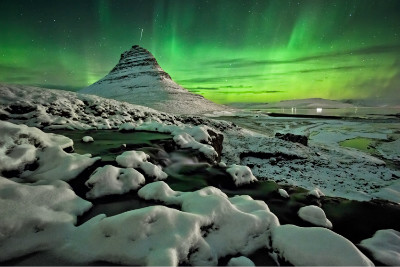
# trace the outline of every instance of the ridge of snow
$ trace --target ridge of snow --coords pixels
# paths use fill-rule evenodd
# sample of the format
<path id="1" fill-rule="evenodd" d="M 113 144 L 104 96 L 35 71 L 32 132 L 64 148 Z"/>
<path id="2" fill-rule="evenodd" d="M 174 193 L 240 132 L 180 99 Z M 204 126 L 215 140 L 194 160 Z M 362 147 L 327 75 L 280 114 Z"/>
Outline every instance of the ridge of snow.
<path id="1" fill-rule="evenodd" d="M 175 116 L 164 113 L 145 107 L 103 98 L 96 96 L 82 94 L 66 91 L 40 88 L 29 86 L 0 84 L 0 116 L 3 116 L 3 120 L 18 124 L 22 123 L 28 126 L 34 126 L 43 129 L 75 129 L 79 130 L 100 129 L 118 129 L 121 124 L 126 123 L 135 123 L 148 120 L 159 121 L 167 121 L 179 123 Z"/>

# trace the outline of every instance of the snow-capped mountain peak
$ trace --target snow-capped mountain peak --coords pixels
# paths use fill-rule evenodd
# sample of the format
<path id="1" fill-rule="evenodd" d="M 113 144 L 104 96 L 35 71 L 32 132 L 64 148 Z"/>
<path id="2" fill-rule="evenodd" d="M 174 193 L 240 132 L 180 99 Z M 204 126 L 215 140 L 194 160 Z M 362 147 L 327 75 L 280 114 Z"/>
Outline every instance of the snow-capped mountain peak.
<path id="1" fill-rule="evenodd" d="M 134 45 L 131 49 L 122 53 L 118 64 L 111 70 L 110 74 L 114 74 L 118 75 L 118 74 L 127 72 L 132 73 L 136 73 L 141 72 L 144 74 L 143 72 L 145 68 L 150 72 L 154 72 L 154 76 L 158 75 L 166 79 L 171 79 L 168 73 L 164 72 L 153 55 L 147 50 L 143 48 L 138 45 Z"/>
<path id="2" fill-rule="evenodd" d="M 162 111 L 180 114 L 196 114 L 225 109 L 225 107 L 212 102 L 199 95 L 191 93 L 174 82 L 171 78 L 169 74 L 162 69 L 153 55 L 147 50 L 135 44 L 131 49 L 122 53 L 118 63 L 106 76 L 95 83 L 81 90 L 81 93 L 98 95 L 104 97 L 124 101 L 131 103 L 150 107 Z"/>

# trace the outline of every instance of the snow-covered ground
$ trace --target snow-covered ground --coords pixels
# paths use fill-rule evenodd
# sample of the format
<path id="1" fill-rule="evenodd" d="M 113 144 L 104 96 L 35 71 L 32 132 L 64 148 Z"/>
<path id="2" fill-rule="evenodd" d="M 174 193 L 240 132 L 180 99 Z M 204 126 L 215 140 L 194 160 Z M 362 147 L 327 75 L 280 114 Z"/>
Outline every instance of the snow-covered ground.
<path id="1" fill-rule="evenodd" d="M 19 86 L 1 85 L 0 90 L 0 172 L 0 203 L 0 225 L 0 262 L 42 251 L 51 254 L 53 258 L 69 264 L 90 264 L 96 262 L 135 265 L 176 265 L 180 264 L 215 265 L 221 257 L 236 258 L 229 261 L 231 265 L 253 263 L 242 256 L 249 256 L 256 251 L 264 248 L 266 258 L 275 258 L 278 262 L 299 265 L 372 265 L 371 261 L 348 239 L 323 227 L 304 228 L 288 225 L 281 226 L 278 219 L 265 202 L 246 195 L 229 196 L 216 187 L 208 186 L 193 192 L 172 190 L 163 168 L 149 161 L 149 156 L 136 150 L 122 151 L 110 162 L 100 168 L 89 167 L 99 162 L 100 158 L 65 152 L 73 146 L 73 141 L 67 137 L 46 133 L 39 130 L 66 129 L 112 129 L 124 131 L 144 130 L 171 134 L 171 140 L 178 148 L 202 154 L 208 167 L 214 166 L 232 178 L 231 182 L 237 186 L 251 186 L 261 179 L 270 179 L 282 184 L 298 185 L 307 189 L 314 195 L 340 196 L 352 199 L 368 200 L 377 197 L 400 203 L 397 172 L 387 167 L 385 162 L 373 156 L 336 145 L 338 141 L 327 138 L 328 142 L 320 142 L 311 138 L 308 146 L 237 127 L 231 123 L 204 118 L 169 115 L 147 108 L 98 97 L 61 91 Z M 98 215 L 76 227 L 77 218 L 93 206 L 85 197 L 94 202 L 100 197 L 118 194 L 136 194 L 141 200 L 157 204 L 128 211 L 111 216 Z M 324 211 L 316 207 L 311 209 L 307 207 L 299 210 L 299 216 L 309 222 L 330 227 Z M 65 181 L 71 182 L 85 171 L 90 171 L 86 178 L 87 193 L 75 192 Z M 377 137 L 396 136 L 394 131 L 383 129 Z M 277 194 L 281 201 L 293 201 L 281 199 L 290 195 L 281 190 Z M 291 128 L 286 127 L 267 129 L 273 132 Z M 275 126 L 262 119 L 265 128 Z M 94 142 L 86 145 L 96 145 L 97 137 Z"/>
<path id="2" fill-rule="evenodd" d="M 398 146 L 400 124 L 395 122 L 387 123 L 381 120 L 375 121 L 332 120 L 320 119 L 284 118 L 274 118 L 261 114 L 249 112 L 240 112 L 227 117 L 225 113 L 223 118 L 253 130 L 230 132 L 225 132 L 225 145 L 223 153 L 223 160 L 228 163 L 234 163 L 249 166 L 256 178 L 273 180 L 280 184 L 296 185 L 310 190 L 318 189 L 327 196 L 336 196 L 359 200 L 369 200 L 375 198 L 386 199 L 398 203 L 400 199 L 398 178 L 400 174 L 398 169 L 390 167 L 384 160 L 389 159 L 396 159 L 400 153 Z M 360 137 L 367 138 L 378 142 L 376 150 L 380 158 L 374 155 L 352 148 L 340 146 L 340 142 Z M 308 146 L 275 138 L 275 133 L 289 133 L 308 136 Z"/>
<path id="3" fill-rule="evenodd" d="M 0 120 L 0 173 L 15 178 L 16 176 L 19 180 L 28 181 L 51 180 L 70 180 L 74 178 L 85 169 L 101 158 L 91 158 L 90 155 L 81 155 L 73 153 L 67 153 L 62 149 L 74 146 L 72 140 L 63 136 L 59 136 L 52 134 L 45 134 L 37 128 L 33 128 L 23 125 L 18 125 Z"/>
<path id="4" fill-rule="evenodd" d="M 198 117 L 188 117 L 172 115 L 147 108 L 94 96 L 77 94 L 69 92 L 3 84 L 0 88 L 0 116 L 9 121 L 49 130 L 54 129 L 130 129 L 155 131 L 172 134 L 176 143 L 183 147 L 196 149 L 212 160 L 218 159 L 218 154 L 211 145 L 214 137 L 210 136 L 208 130 L 224 134 L 222 161 L 229 165 L 235 164 L 248 166 L 257 179 L 269 179 L 281 184 L 295 185 L 310 190 L 317 188 L 328 196 L 336 196 L 359 200 L 369 200 L 375 198 L 386 199 L 395 202 L 400 202 L 400 195 L 396 181 L 400 175 L 399 171 L 388 168 L 385 162 L 375 157 L 351 148 L 339 147 L 338 142 L 357 137 L 373 138 L 382 141 L 390 138 L 399 139 L 397 123 L 386 124 L 382 122 L 375 124 L 368 124 L 356 121 L 284 119 L 272 119 L 266 115 L 242 112 L 235 116 L 248 124 L 253 131 L 236 127 L 231 123 Z M 275 132 L 299 134 L 309 136 L 309 146 L 273 138 Z M 398 155 L 397 146 L 385 146 L 381 150 L 390 155 Z"/>
<path id="5" fill-rule="evenodd" d="M 17 183 L 5 178 L 0 177 L 0 214 L 1 218 L 0 223 L 0 262 L 15 257 L 28 254 L 33 252 L 51 249 L 61 244 L 73 227 L 77 217 L 92 207 L 91 203 L 79 198 L 70 188 L 68 184 L 60 180 L 54 181 L 42 181 L 31 184 L 23 184 Z"/>

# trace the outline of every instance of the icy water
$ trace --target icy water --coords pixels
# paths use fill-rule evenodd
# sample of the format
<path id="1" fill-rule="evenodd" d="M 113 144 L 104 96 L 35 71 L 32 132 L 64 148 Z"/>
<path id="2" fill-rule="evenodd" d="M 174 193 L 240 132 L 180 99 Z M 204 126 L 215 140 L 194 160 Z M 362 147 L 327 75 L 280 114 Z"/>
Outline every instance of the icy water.
<path id="1" fill-rule="evenodd" d="M 339 144 L 344 147 L 348 147 L 353 148 L 372 154 L 376 154 L 377 152 L 373 145 L 375 142 L 373 139 L 367 138 L 358 137 L 358 138 L 349 139 L 341 142 Z"/>
<path id="2" fill-rule="evenodd" d="M 70 138 L 74 141 L 74 152 L 81 154 L 89 153 L 93 156 L 101 156 L 103 161 L 110 160 L 114 160 L 116 156 L 120 154 L 121 149 L 127 144 L 133 149 L 133 147 L 141 147 L 152 146 L 152 144 L 159 142 L 163 140 L 167 140 L 171 138 L 171 136 L 167 134 L 157 133 L 151 133 L 143 131 L 128 133 L 123 133 L 119 131 L 113 130 L 100 131 L 96 130 L 86 131 L 64 131 L 61 130 L 57 131 L 51 131 L 54 133 L 64 135 Z M 81 141 L 82 137 L 86 135 L 93 137 L 95 141 L 94 143 L 86 143 Z"/>
<path id="3" fill-rule="evenodd" d="M 169 175 L 165 182 L 169 184 L 172 189 L 183 191 L 194 191 L 211 185 L 219 188 L 229 196 L 244 194 L 266 202 L 273 213 L 277 215 L 281 224 L 294 224 L 300 226 L 314 226 L 298 218 L 297 211 L 302 207 L 308 205 L 316 205 L 322 207 L 333 224 L 333 231 L 344 236 L 357 245 L 361 240 L 371 237 L 378 229 L 395 229 L 400 231 L 400 206 L 381 201 L 367 202 L 350 201 L 338 198 L 325 197 L 320 199 L 307 195 L 307 191 L 301 188 L 290 186 L 280 186 L 272 181 L 262 181 L 237 188 L 233 183 L 231 178 L 226 172 L 224 168 L 213 165 L 206 161 L 195 151 L 176 147 L 170 135 L 147 132 L 140 132 L 124 133 L 106 130 L 84 132 L 80 131 L 56 131 L 56 133 L 65 135 L 74 140 L 75 152 L 84 153 L 90 153 L 96 156 L 101 156 L 102 160 L 86 170 L 75 179 L 69 182 L 76 193 L 81 197 L 86 199 L 85 195 L 88 190 L 84 184 L 94 170 L 99 167 L 109 164 L 117 166 L 114 158 L 124 151 L 133 149 L 146 151 L 151 157 L 150 161 L 162 166 L 164 171 Z M 123 195 L 106 196 L 98 199 L 90 200 L 94 205 L 92 209 L 78 218 L 78 226 L 91 218 L 102 213 L 111 216 L 131 210 L 161 204 L 140 199 L 135 190 Z M 47 253 L 36 253 L 28 256 L 1 263 L 4 265 L 68 265 L 68 262 L 62 262 Z M 269 257 L 267 249 L 261 249 L 249 256 L 258 266 L 276 265 L 274 261 Z M 284 188 L 290 195 L 290 199 L 283 199 L 276 190 L 280 188 Z M 95 143 L 82 143 L 81 138 L 86 135 L 94 137 Z M 219 259 L 219 265 L 225 265 L 232 255 Z M 106 262 L 93 262 L 92 265 L 111 265 Z M 177 154 L 184 160 L 176 162 Z M 180 209 L 176 205 L 172 208 Z"/>

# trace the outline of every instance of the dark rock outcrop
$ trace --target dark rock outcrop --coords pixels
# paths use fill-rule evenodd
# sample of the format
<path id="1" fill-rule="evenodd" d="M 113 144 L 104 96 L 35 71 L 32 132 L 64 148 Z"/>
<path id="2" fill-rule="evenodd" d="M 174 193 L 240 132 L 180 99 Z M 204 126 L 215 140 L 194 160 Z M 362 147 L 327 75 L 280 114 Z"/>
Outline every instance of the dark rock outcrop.
<path id="1" fill-rule="evenodd" d="M 289 133 L 284 134 L 280 133 L 276 133 L 275 136 L 275 137 L 280 139 L 283 140 L 295 143 L 299 143 L 305 146 L 309 145 L 308 144 L 308 138 L 305 136 L 301 135 L 297 135 Z"/>

